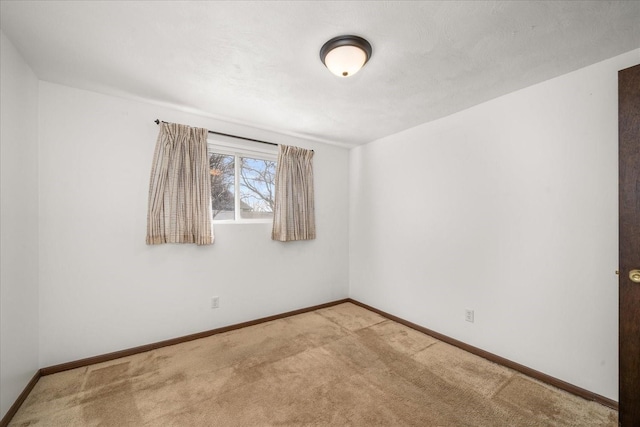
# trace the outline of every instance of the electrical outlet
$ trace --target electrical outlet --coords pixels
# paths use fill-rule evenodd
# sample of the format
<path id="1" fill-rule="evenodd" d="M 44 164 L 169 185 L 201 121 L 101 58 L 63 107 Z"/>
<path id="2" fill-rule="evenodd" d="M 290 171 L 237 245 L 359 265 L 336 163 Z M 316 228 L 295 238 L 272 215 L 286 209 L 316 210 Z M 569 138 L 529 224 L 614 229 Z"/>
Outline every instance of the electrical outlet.
<path id="1" fill-rule="evenodd" d="M 472 310 L 467 309 L 466 311 L 465 309 L 465 321 L 473 323 L 474 321 L 474 311 Z"/>
<path id="2" fill-rule="evenodd" d="M 211 302 L 211 308 L 216 309 L 214 308 L 219 308 L 219 297 L 215 296 L 216 297 L 212 297 Z"/>

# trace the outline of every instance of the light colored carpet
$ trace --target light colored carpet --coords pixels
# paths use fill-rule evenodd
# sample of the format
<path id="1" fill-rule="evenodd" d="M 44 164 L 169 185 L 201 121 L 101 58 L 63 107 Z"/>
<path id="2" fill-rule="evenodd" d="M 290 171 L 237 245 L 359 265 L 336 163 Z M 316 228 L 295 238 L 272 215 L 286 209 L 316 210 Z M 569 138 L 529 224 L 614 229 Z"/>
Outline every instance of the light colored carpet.
<path id="1" fill-rule="evenodd" d="M 12 421 L 11 426 L 366 426 L 617 426 L 617 412 L 559 390 L 451 346 L 350 303 L 335 306 L 108 362 L 42 377 Z"/>

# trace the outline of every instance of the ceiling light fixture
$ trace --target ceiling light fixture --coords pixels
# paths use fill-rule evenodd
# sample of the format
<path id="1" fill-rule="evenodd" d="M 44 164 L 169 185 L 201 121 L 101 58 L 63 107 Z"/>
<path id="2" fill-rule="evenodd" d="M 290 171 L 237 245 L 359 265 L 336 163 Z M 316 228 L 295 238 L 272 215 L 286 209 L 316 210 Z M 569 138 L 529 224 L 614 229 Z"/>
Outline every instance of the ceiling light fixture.
<path id="1" fill-rule="evenodd" d="M 357 73 L 367 62 L 371 58 L 372 52 L 371 44 L 363 38 L 352 35 L 344 35 L 333 38 L 325 43 L 320 50 L 320 59 L 331 72 L 337 76 L 342 77 L 349 77 Z"/>

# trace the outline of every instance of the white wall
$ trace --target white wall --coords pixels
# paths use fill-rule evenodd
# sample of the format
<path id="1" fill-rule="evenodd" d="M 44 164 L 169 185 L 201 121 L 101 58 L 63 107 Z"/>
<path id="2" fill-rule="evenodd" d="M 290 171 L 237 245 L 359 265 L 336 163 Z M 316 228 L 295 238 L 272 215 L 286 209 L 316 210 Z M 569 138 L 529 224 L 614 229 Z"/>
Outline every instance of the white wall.
<path id="1" fill-rule="evenodd" d="M 255 129 L 245 128 L 152 105 L 41 82 L 40 87 L 40 311 L 40 366 L 44 367 L 228 325 L 344 298 L 348 296 L 348 151 L 340 147 L 314 143 Z M 283 243 L 270 241 L 270 224 L 220 225 L 215 226 L 216 241 L 212 246 L 178 245 L 145 246 L 149 175 L 158 129 L 155 118 L 271 141 L 314 149 L 316 208 L 318 237 L 314 241 Z M 220 296 L 220 309 L 210 309 L 211 296 Z"/>
<path id="2" fill-rule="evenodd" d="M 617 395 L 617 255 L 617 71 L 640 62 L 640 49 L 499 98 L 448 117 L 382 139 L 352 150 L 350 158 L 350 296 L 387 312 L 615 400 Z M 465 309 L 475 309 L 475 323 L 464 322 Z"/>
<path id="3" fill-rule="evenodd" d="M 1 125 L 0 146 L 0 170 L 1 174 L 0 205 L 0 409 L 0 418 L 3 417 L 38 369 L 38 187 L 37 129 L 38 109 L 37 102 L 38 80 L 4 33 L 0 30 L 0 119 Z"/>

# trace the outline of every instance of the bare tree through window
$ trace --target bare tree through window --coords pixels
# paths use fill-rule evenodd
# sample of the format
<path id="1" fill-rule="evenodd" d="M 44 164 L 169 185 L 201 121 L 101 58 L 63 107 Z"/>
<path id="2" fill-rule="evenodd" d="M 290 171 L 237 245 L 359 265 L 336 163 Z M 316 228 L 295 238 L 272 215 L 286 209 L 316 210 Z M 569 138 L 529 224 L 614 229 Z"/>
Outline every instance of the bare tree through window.
<path id="1" fill-rule="evenodd" d="M 215 220 L 253 219 L 272 218 L 273 211 L 276 162 L 272 160 L 260 159 L 215 153 L 210 153 L 210 166 L 211 182 L 212 216 Z M 240 211 L 236 216 L 235 191 L 238 186 Z M 239 182 L 235 183 L 235 171 L 236 165 L 239 169 Z"/>
<path id="2" fill-rule="evenodd" d="M 275 166 L 275 162 L 261 159 L 241 158 L 240 181 L 240 198 L 243 207 L 242 210 L 243 217 L 249 216 L 255 218 L 270 218 L 273 212 L 274 196 Z M 244 206 L 251 208 L 245 214 L 245 210 Z"/>
<path id="3" fill-rule="evenodd" d="M 234 219 L 235 203 L 234 205 L 235 191 L 235 176 L 234 172 L 235 164 L 235 156 L 211 153 L 209 161 L 211 180 L 212 219 Z"/>

